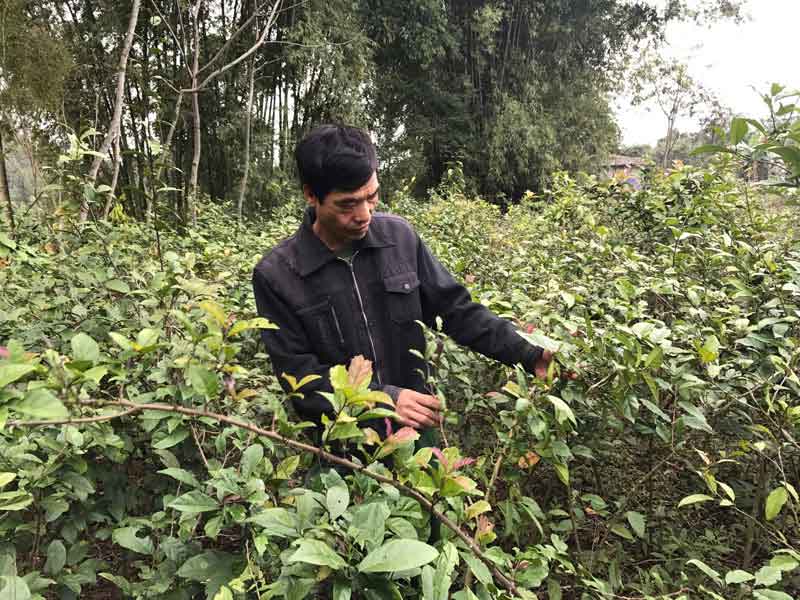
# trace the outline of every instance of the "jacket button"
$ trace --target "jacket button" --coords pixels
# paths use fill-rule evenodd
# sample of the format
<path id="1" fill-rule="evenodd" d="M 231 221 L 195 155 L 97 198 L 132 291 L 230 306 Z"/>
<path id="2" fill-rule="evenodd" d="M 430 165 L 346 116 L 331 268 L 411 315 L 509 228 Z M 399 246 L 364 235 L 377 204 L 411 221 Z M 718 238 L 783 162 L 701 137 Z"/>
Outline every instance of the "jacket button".
<path id="1" fill-rule="evenodd" d="M 410 285 L 408 283 L 404 283 L 403 286 L 404 289 L 408 290 L 410 287 Z"/>

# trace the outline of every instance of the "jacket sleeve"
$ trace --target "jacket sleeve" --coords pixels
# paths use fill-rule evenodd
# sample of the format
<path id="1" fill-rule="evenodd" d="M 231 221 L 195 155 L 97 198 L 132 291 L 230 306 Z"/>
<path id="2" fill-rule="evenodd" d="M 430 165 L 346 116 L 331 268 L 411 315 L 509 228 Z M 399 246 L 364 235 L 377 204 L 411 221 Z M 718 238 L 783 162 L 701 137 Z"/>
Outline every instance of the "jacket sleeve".
<path id="1" fill-rule="evenodd" d="M 305 376 L 315 374 L 321 377 L 303 386 L 300 390 L 302 397 L 292 396 L 293 407 L 302 418 L 319 423 L 323 414 L 332 416 L 332 405 L 318 392 L 333 392 L 329 377 L 330 368 L 335 365 L 322 363 L 311 344 L 299 319 L 288 304 L 273 290 L 264 274 L 257 269 L 253 273 L 253 286 L 258 314 L 278 326 L 278 329 L 262 330 L 262 339 L 270 358 L 276 375 L 282 387 L 288 394 L 292 391 L 290 385 L 281 375 L 285 373 L 293 376 L 299 381 Z M 395 401 L 400 390 L 393 386 L 380 386 L 373 380 L 370 384 L 370 388 L 387 393 Z M 369 426 L 377 426 L 370 422 Z"/>
<path id="2" fill-rule="evenodd" d="M 542 349 L 529 343 L 517 333 L 512 323 L 499 317 L 481 304 L 472 301 L 469 291 L 454 279 L 447 269 L 434 257 L 422 240 L 418 238 L 418 268 L 424 319 L 427 324 L 433 323 L 436 315 L 442 316 L 444 332 L 458 343 L 482 354 L 508 365 L 521 364 L 528 372 L 533 372 L 535 363 L 542 353 Z"/>

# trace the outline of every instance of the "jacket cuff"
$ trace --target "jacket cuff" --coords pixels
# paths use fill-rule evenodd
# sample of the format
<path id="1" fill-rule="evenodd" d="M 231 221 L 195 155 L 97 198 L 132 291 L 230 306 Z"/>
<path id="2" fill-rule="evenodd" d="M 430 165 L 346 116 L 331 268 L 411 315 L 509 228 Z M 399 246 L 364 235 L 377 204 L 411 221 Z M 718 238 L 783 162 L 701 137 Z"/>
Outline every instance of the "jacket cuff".
<path id="1" fill-rule="evenodd" d="M 389 396 L 396 405 L 399 395 L 403 388 L 391 385 L 385 385 L 380 389 Z"/>
<path id="2" fill-rule="evenodd" d="M 530 373 L 535 373 L 535 364 L 541 357 L 543 353 L 543 349 L 541 347 L 531 344 L 523 339 L 523 345 L 521 348 L 521 360 L 523 368 Z"/>

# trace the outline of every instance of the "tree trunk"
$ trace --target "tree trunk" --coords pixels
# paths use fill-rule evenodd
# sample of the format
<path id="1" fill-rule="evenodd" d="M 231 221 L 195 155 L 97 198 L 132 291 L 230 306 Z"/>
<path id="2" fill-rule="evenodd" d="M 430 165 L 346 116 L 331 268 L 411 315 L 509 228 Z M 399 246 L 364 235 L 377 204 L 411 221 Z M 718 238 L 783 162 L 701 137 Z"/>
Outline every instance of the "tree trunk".
<path id="1" fill-rule="evenodd" d="M 250 162 L 251 122 L 253 106 L 254 88 L 255 60 L 251 57 L 250 66 L 248 96 L 248 100 L 246 108 L 245 135 L 244 160 L 244 168 L 239 191 L 238 204 L 237 208 L 239 225 L 243 223 L 243 207 L 248 181 Z"/>
<path id="2" fill-rule="evenodd" d="M 189 187 L 188 208 L 191 221 L 193 227 L 197 225 L 197 210 L 196 206 L 198 191 L 199 166 L 201 154 L 201 125 L 200 118 L 198 81 L 199 63 L 199 14 L 202 0 L 198 0 L 193 12 L 194 44 L 191 86 L 192 92 L 193 126 L 193 152 Z"/>
<path id="3" fill-rule="evenodd" d="M 3 204 L 6 208 L 7 221 L 10 229 L 13 233 L 15 227 L 13 206 L 11 202 L 9 186 L 7 176 L 5 156 L 2 139 L 2 129 L 0 126 L 0 204 Z"/>
<path id="4" fill-rule="evenodd" d="M 96 181 L 101 164 L 108 152 L 115 137 L 119 135 L 120 126 L 122 115 L 122 108 L 124 97 L 127 63 L 137 23 L 141 0 L 133 0 L 127 31 L 123 46 L 117 71 L 116 97 L 114 107 L 114 112 L 112 120 L 99 152 L 102 156 L 95 157 L 89 175 L 92 184 Z M 80 220 L 85 221 L 88 216 L 89 208 L 87 203 L 83 200 L 80 210 Z"/>
<path id="5" fill-rule="evenodd" d="M 674 104 L 668 116 L 668 124 L 667 133 L 665 141 L 665 147 L 664 156 L 662 162 L 662 168 L 667 169 L 669 166 L 669 161 L 674 143 L 674 139 L 675 121 L 676 123 L 678 109 L 677 104 Z"/>

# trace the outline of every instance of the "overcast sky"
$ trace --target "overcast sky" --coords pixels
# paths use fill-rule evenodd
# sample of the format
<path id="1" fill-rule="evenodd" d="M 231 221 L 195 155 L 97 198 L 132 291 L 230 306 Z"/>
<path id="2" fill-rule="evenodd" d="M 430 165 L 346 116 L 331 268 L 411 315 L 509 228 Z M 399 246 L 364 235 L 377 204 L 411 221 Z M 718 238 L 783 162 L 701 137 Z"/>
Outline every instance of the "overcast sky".
<path id="1" fill-rule="evenodd" d="M 748 116 L 762 116 L 764 104 L 752 86 L 760 93 L 767 91 L 771 83 L 777 82 L 794 89 L 800 88 L 800 0 L 749 0 L 747 6 L 748 20 L 740 24 L 724 22 L 706 28 L 684 23 L 671 25 L 667 31 L 668 46 L 664 52 L 688 63 L 691 76 L 717 94 L 721 101 L 735 112 Z M 654 104 L 649 111 L 641 107 L 632 107 L 627 99 L 617 99 L 617 114 L 624 144 L 654 143 L 666 133 L 666 118 Z M 679 130 L 690 131 L 698 128 L 694 122 L 684 120 L 678 124 Z"/>

